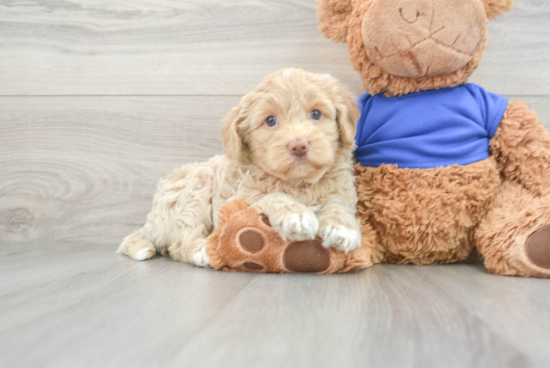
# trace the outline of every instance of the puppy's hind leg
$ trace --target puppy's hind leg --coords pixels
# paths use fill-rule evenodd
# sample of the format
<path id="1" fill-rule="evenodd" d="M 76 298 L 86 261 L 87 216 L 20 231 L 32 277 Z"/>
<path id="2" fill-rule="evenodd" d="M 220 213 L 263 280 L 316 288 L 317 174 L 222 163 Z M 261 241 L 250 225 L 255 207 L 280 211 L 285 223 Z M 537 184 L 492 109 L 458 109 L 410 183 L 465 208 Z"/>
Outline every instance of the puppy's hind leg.
<path id="1" fill-rule="evenodd" d="M 196 227 L 186 227 L 179 229 L 182 236 L 182 241 L 178 241 L 171 244 L 168 249 L 170 255 L 174 260 L 193 264 L 200 267 L 206 267 L 210 265 L 210 261 L 208 256 L 206 253 L 207 237 L 210 232 L 203 224 Z"/>
<path id="2" fill-rule="evenodd" d="M 158 252 L 164 255 L 168 254 L 175 260 L 182 262 L 190 263 L 200 267 L 205 267 L 209 265 L 209 258 L 206 253 L 207 237 L 210 232 L 203 223 L 196 226 L 179 225 L 175 230 L 179 236 L 174 236 L 172 241 L 167 247 L 163 246 L 159 247 Z M 145 237 L 149 223 L 143 228 L 133 233 L 124 238 L 117 252 L 128 256 L 135 260 L 142 261 L 153 258 L 157 252 L 156 247 Z"/>
<path id="3" fill-rule="evenodd" d="M 200 165 L 192 165 L 184 167 L 185 175 L 181 173 L 169 179 L 160 186 L 161 193 L 157 199 L 157 209 L 151 213 L 149 217 L 150 228 L 156 230 L 149 233 L 155 233 L 157 238 L 162 234 L 163 239 L 154 242 L 158 251 L 163 254 L 169 254 L 174 260 L 193 264 L 197 266 L 204 267 L 209 265 L 209 260 L 205 248 L 207 244 L 207 238 L 213 229 L 212 206 L 213 187 L 215 178 L 216 168 L 215 161 Z M 157 244 L 163 244 L 166 246 L 161 249 Z"/>
<path id="4" fill-rule="evenodd" d="M 141 230 L 139 230 L 131 234 L 124 238 L 120 246 L 117 251 L 119 253 L 125 254 L 134 259 L 139 261 L 143 261 L 152 258 L 156 255 L 156 250 L 152 243 L 145 238 Z"/>
<path id="5" fill-rule="evenodd" d="M 202 266 L 207 266 L 209 261 L 204 248 L 207 243 L 206 239 L 212 230 L 212 197 L 214 180 L 218 161 L 214 159 L 207 163 L 199 164 L 188 164 L 176 170 L 166 178 L 160 181 L 157 193 L 153 201 L 153 207 L 147 218 L 147 223 L 139 230 L 125 238 L 118 251 L 138 260 L 143 260 L 151 258 L 157 253 L 164 255 L 169 255 L 176 260 Z"/>

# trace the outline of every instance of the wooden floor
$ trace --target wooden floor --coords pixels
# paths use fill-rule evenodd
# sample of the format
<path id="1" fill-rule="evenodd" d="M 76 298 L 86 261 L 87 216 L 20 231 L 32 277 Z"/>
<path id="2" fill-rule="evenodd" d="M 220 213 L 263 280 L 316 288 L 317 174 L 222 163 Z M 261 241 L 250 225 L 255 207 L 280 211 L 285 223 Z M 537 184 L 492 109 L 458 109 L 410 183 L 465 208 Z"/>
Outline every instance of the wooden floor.
<path id="1" fill-rule="evenodd" d="M 0 367 L 263 367 L 372 367 L 469 367 L 548 367 L 550 362 L 550 285 L 547 280 L 498 277 L 488 274 L 482 265 L 451 265 L 426 267 L 379 265 L 358 274 L 325 276 L 311 275 L 261 275 L 217 272 L 193 267 L 160 257 L 147 262 L 136 262 L 114 253 L 115 245 L 37 244 L 2 243 L 0 247 Z"/>

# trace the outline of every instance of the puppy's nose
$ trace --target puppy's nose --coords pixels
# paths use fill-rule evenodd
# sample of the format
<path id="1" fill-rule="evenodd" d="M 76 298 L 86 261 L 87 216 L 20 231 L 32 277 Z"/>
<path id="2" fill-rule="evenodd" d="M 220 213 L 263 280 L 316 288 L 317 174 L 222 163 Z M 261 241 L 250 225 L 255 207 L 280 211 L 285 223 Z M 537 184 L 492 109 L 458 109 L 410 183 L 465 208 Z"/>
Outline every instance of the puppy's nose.
<path id="1" fill-rule="evenodd" d="M 289 152 L 293 155 L 299 157 L 306 155 L 309 149 L 309 142 L 304 138 L 298 138 L 300 139 L 295 139 L 289 142 L 287 147 L 288 147 Z"/>

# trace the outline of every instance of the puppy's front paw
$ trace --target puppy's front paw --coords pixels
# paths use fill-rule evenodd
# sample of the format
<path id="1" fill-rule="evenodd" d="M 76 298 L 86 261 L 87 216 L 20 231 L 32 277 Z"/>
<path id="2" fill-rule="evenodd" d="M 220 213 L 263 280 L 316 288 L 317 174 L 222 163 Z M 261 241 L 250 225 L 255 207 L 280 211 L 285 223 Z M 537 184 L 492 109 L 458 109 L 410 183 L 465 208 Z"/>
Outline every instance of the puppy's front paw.
<path id="1" fill-rule="evenodd" d="M 315 214 L 305 206 L 300 206 L 304 208 L 297 208 L 290 213 L 276 214 L 272 214 L 269 216 L 269 220 L 274 229 L 278 231 L 282 238 L 286 240 L 299 241 L 307 240 L 315 238 L 319 228 L 319 223 Z"/>
<path id="2" fill-rule="evenodd" d="M 351 230 L 343 226 L 339 225 L 334 226 L 328 225 L 322 227 L 319 232 L 320 237 L 323 239 L 323 246 L 329 248 L 327 247 L 332 247 L 342 251 L 347 252 L 346 253 L 357 248 L 361 246 L 361 233 L 355 230 Z"/>
<path id="3" fill-rule="evenodd" d="M 314 239 L 318 231 L 319 225 L 317 218 L 313 212 L 309 213 L 307 212 L 302 214 L 292 214 L 284 218 L 280 225 L 280 229 L 279 232 L 284 239 L 289 239 L 295 241 L 299 241 L 311 239 Z"/>
<path id="4" fill-rule="evenodd" d="M 193 258 L 193 262 L 196 266 L 201 267 L 206 267 L 210 266 L 210 260 L 208 255 L 206 251 L 206 247 L 202 247 L 200 251 L 194 254 Z"/>

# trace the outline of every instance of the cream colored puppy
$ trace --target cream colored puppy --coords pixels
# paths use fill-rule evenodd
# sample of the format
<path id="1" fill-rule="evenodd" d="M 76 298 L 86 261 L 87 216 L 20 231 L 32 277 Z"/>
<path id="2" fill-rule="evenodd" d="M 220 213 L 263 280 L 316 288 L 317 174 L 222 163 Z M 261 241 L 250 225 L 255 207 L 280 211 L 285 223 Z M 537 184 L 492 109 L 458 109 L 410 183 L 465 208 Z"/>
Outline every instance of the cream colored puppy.
<path id="1" fill-rule="evenodd" d="M 314 74 L 297 69 L 284 69 L 264 79 L 255 90 L 243 97 L 239 106 L 231 110 L 223 125 L 224 155 L 217 156 L 206 162 L 185 165 L 160 181 L 150 214 L 144 227 L 125 238 L 118 251 L 138 260 L 146 260 L 158 253 L 200 266 L 207 266 L 209 261 L 205 251 L 206 239 L 216 225 L 218 208 L 233 198 L 246 198 L 249 205 L 268 216 L 271 224 L 285 239 L 296 240 L 312 239 L 321 236 L 324 246 L 349 251 L 361 245 L 360 226 L 356 216 L 357 198 L 353 168 L 352 152 L 359 113 L 351 95 L 330 76 Z"/>

